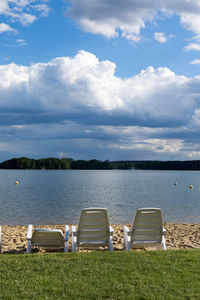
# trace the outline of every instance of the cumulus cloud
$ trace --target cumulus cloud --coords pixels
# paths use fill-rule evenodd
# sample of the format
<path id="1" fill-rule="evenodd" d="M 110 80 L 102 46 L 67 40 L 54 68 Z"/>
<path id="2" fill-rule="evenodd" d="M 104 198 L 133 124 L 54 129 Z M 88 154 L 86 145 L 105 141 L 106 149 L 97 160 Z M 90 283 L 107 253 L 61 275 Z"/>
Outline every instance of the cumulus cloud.
<path id="1" fill-rule="evenodd" d="M 75 158 L 91 158 L 92 153 L 96 153 L 96 157 L 102 159 L 113 158 L 128 159 L 139 159 L 143 154 L 148 159 L 154 159 L 158 153 L 160 158 L 184 158 L 193 152 L 193 157 L 197 156 L 200 140 L 199 136 L 200 116 L 199 102 L 200 94 L 200 76 L 189 78 L 177 75 L 167 68 L 157 68 L 149 67 L 134 76 L 125 79 L 115 76 L 116 65 L 109 61 L 101 61 L 90 52 L 80 51 L 73 57 L 58 57 L 46 63 L 39 63 L 26 66 L 11 64 L 0 66 L 0 110 L 1 114 L 0 123 L 1 129 L 0 139 L 2 143 L 8 144 L 17 153 L 28 153 L 32 147 L 31 153 L 37 155 L 39 148 L 38 143 L 47 155 L 57 155 L 64 152 Z M 195 139 L 196 148 L 192 150 Z M 49 143 L 55 145 L 49 148 Z"/>
<path id="2" fill-rule="evenodd" d="M 120 0 L 116 1 L 98 0 L 86 1 L 88 0 L 70 0 L 71 5 L 68 10 L 68 14 L 78 23 L 79 23 L 82 29 L 88 32 L 96 34 L 100 34 L 110 38 L 118 36 L 121 31 L 122 36 L 130 40 L 139 41 L 141 29 L 145 28 L 146 23 L 156 21 L 158 21 L 160 17 L 164 18 L 176 15 L 180 18 L 180 22 L 185 29 L 193 31 L 196 35 L 200 33 L 200 9 L 199 0 L 194 0 L 190 1 L 186 0 L 181 1 L 177 0 L 174 1 L 170 0 L 151 1 L 141 0 L 132 0 L 126 1 Z"/>
<path id="3" fill-rule="evenodd" d="M 115 76 L 115 64 L 109 61 L 99 61 L 95 55 L 81 50 L 74 58 L 64 57 L 58 57 L 46 64 L 42 63 L 34 64 L 29 67 L 20 66 L 13 64 L 0 67 L 0 89 L 1 93 L 0 106 L 3 110 L 15 107 L 19 110 L 44 112 L 52 114 L 65 114 L 72 118 L 79 115 L 83 117 L 84 122 L 94 122 L 93 115 L 95 115 L 95 122 L 100 123 L 107 117 L 107 122 L 113 118 L 118 122 L 136 124 L 156 124 L 174 123 L 182 123 L 187 122 L 187 116 L 190 118 L 193 110 L 192 102 L 188 103 L 189 94 L 184 95 L 190 80 L 183 76 L 178 76 L 166 68 L 160 68 L 156 69 L 149 67 L 141 72 L 137 75 L 127 79 L 122 79 Z M 87 117 L 92 112 L 91 119 Z M 176 116 L 172 113 L 177 110 Z M 185 113 L 185 119 L 181 118 Z M 20 98 L 20 102 L 15 100 Z"/>

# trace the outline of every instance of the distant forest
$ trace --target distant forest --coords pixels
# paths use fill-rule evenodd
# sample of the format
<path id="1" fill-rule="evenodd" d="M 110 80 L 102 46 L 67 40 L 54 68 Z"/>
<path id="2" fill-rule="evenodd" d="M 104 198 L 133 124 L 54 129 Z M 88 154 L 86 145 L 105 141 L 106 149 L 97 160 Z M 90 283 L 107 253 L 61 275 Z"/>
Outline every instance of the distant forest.
<path id="1" fill-rule="evenodd" d="M 74 160 L 71 158 L 64 158 L 60 159 L 56 158 L 50 158 L 32 159 L 24 157 L 19 158 L 14 158 L 0 163 L 0 169 L 34 169 L 57 170 L 67 170 L 72 169 L 83 170 L 87 169 L 88 170 L 106 170 L 117 169 L 126 170 L 130 169 L 149 170 L 200 170 L 200 160 L 184 161 L 110 161 L 108 160 L 104 161 L 100 161 L 95 159 L 86 161 L 87 160 Z"/>

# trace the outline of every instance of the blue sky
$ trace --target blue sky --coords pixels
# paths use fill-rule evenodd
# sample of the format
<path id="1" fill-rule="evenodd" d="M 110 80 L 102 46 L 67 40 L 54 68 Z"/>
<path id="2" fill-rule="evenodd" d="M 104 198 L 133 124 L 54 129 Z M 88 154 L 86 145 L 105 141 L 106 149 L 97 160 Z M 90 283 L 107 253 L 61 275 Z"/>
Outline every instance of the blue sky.
<path id="1" fill-rule="evenodd" d="M 41 1 L 27 0 L 1 0 L 0 5 L 0 161 L 14 157 L 26 156 L 35 158 L 46 157 L 71 157 L 75 159 L 144 160 L 181 160 L 200 159 L 200 137 L 199 133 L 200 121 L 200 0 L 163 0 L 157 1 L 135 0 L 68 0 L 45 0 Z"/>

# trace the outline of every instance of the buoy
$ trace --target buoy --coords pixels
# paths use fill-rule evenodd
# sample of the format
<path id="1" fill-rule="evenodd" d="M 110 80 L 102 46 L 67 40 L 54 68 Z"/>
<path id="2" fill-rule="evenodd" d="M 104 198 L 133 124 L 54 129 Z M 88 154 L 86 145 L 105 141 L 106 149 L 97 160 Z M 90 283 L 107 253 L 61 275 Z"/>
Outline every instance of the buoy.
<path id="1" fill-rule="evenodd" d="M 177 186 L 179 184 L 176 182 L 174 182 L 174 186 Z"/>
<path id="2" fill-rule="evenodd" d="M 17 181 L 14 183 L 17 185 L 20 183 Z"/>
<path id="3" fill-rule="evenodd" d="M 192 189 L 193 189 L 193 185 L 190 185 L 189 188 Z"/>

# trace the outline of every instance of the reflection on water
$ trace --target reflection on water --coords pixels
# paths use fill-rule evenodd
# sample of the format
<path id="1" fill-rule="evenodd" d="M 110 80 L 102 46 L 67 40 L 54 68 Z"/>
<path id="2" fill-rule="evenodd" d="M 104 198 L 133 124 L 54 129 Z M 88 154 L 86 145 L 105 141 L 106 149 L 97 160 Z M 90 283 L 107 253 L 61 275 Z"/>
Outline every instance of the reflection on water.
<path id="1" fill-rule="evenodd" d="M 165 221 L 172 222 L 200 222 L 200 172 L 190 171 L 157 171 L 107 170 L 103 171 L 83 170 L 51 171 L 29 170 L 0 170 L 0 181 L 1 185 L 0 202 L 0 224 L 50 224 L 77 223 L 81 209 L 85 207 L 107 207 L 111 223 L 132 223 L 133 217 L 137 208 L 144 207 L 161 207 Z M 190 184 L 194 186 L 193 190 L 189 189 Z M 19 184 L 14 184 L 17 180 Z M 177 181 L 177 185 L 173 184 Z"/>

